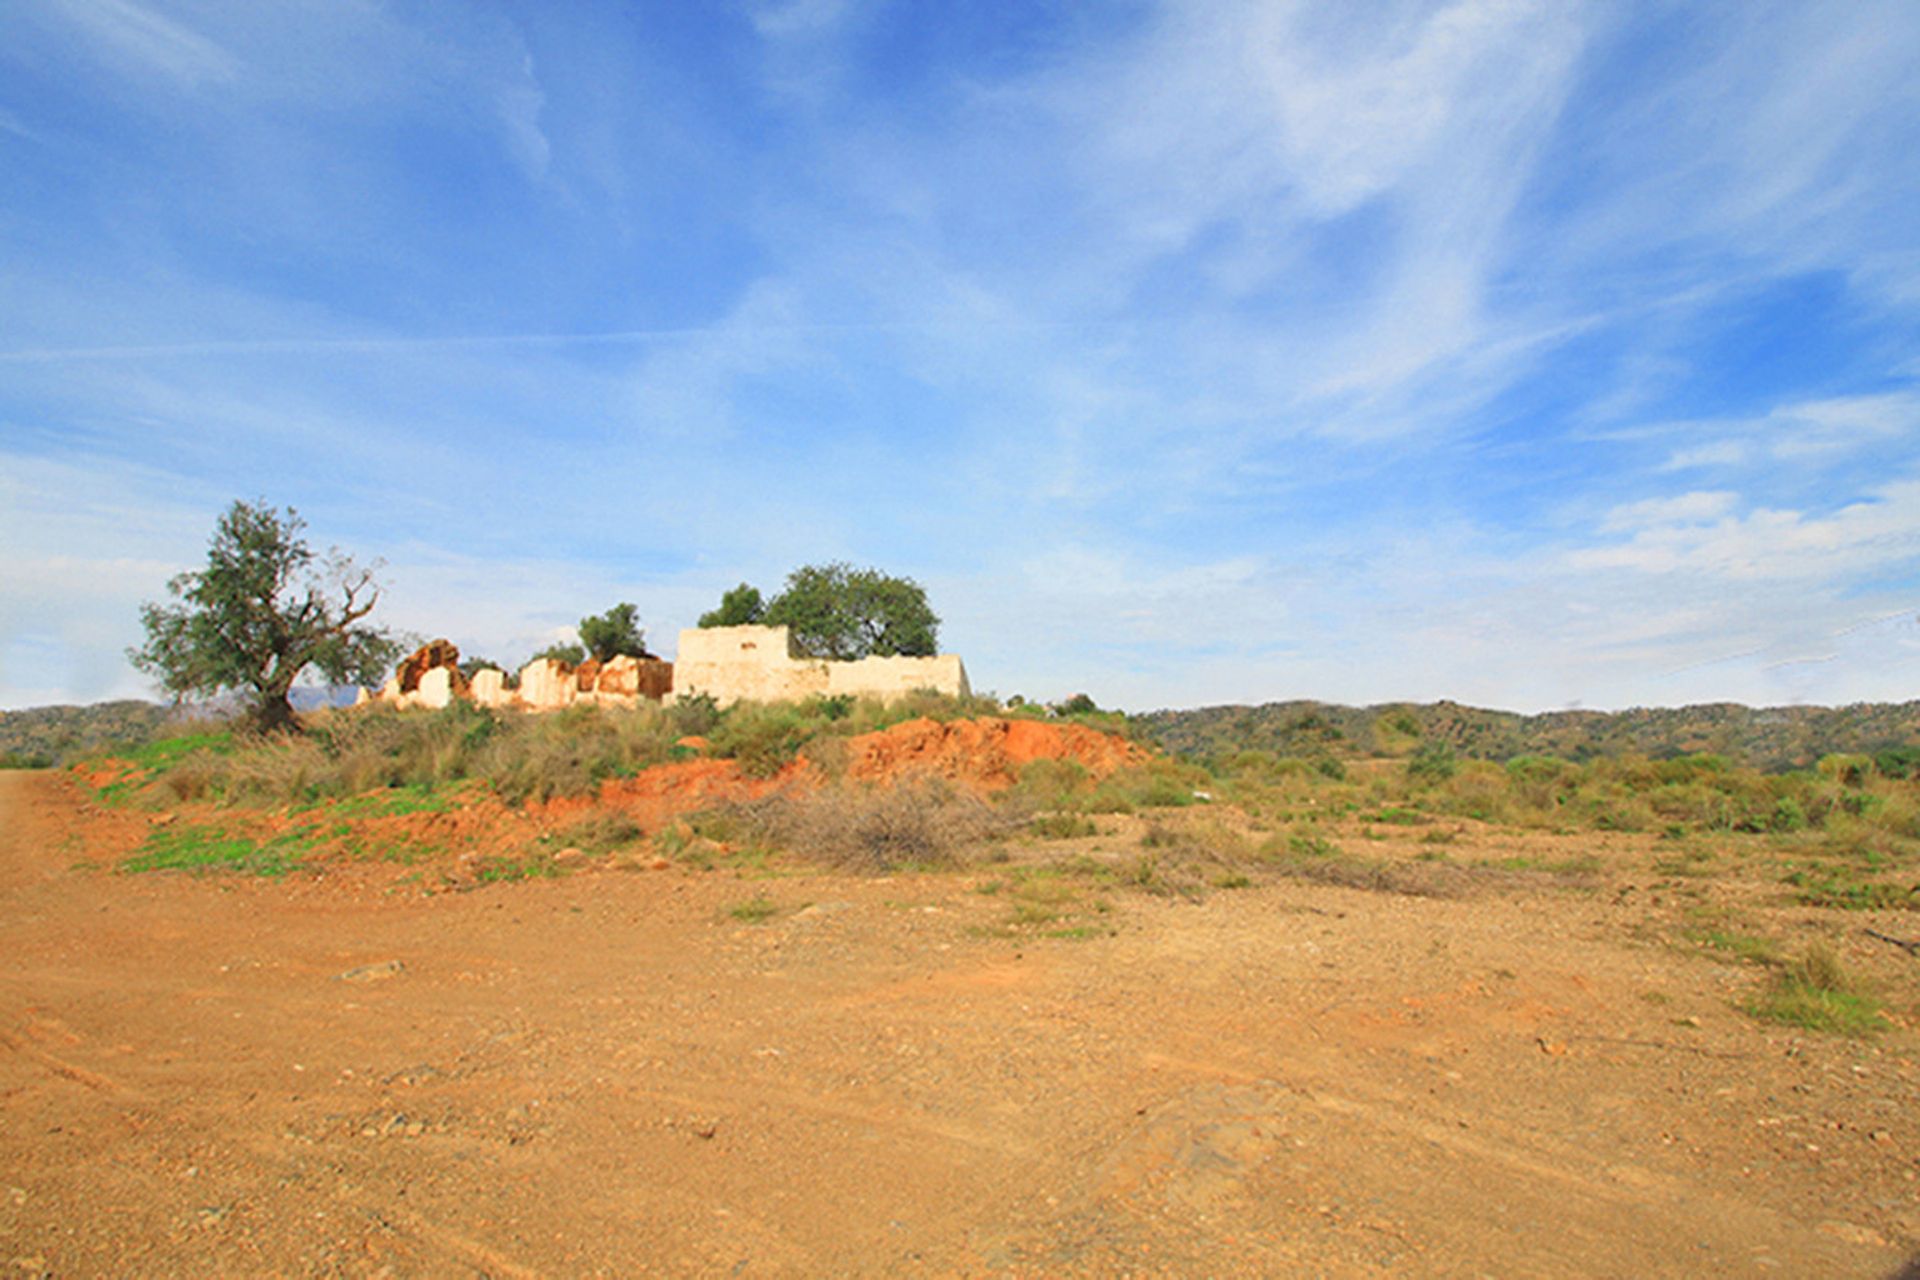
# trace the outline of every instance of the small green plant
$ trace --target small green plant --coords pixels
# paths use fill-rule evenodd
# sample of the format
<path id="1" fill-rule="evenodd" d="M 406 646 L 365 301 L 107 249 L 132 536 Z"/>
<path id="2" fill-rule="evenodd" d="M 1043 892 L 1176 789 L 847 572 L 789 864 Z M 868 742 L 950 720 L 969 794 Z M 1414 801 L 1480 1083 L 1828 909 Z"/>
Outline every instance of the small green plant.
<path id="1" fill-rule="evenodd" d="M 1406 826 L 1423 825 L 1429 821 L 1425 815 L 1414 809 L 1389 806 L 1367 816 L 1364 820 L 1389 825 L 1401 825 Z"/>
<path id="2" fill-rule="evenodd" d="M 1409 757 L 1406 767 L 1406 773 L 1409 781 L 1421 785 L 1435 785 L 1453 777 L 1459 768 L 1459 762 L 1452 748 L 1444 743 L 1434 742 L 1425 742 Z"/>
<path id="3" fill-rule="evenodd" d="M 779 913 L 780 908 L 774 901 L 764 896 L 757 896 L 728 907 L 726 914 L 735 920 L 754 925 L 762 924 Z"/>
<path id="4" fill-rule="evenodd" d="M 720 720 L 722 713 L 714 696 L 703 691 L 676 695 L 674 705 L 669 713 L 674 731 L 681 736 L 704 736 L 710 734 Z"/>
<path id="5" fill-rule="evenodd" d="M 1286 839 L 1286 850 L 1295 856 L 1309 858 L 1329 858 L 1338 856 L 1340 851 L 1337 846 L 1319 834 L 1310 832 L 1293 832 Z"/>
<path id="6" fill-rule="evenodd" d="M 1694 849 L 1686 851 L 1679 856 L 1655 860 L 1654 869 L 1664 875 L 1694 878 L 1710 876 L 1715 872 L 1715 855 L 1707 850 Z"/>
<path id="7" fill-rule="evenodd" d="M 1888 1027 L 1879 1002 L 1848 973 L 1837 956 L 1825 943 L 1814 943 L 1802 957 L 1782 967 L 1772 986 L 1745 1009 L 1749 1014 L 1761 1019 L 1814 1031 L 1854 1037 L 1867 1037 Z"/>
<path id="8" fill-rule="evenodd" d="M 1563 875 L 1584 875 L 1594 873 L 1602 868 L 1603 862 L 1595 855 L 1582 855 L 1556 859 L 1549 859 L 1522 855 L 1489 860 L 1475 864 L 1509 871 L 1536 872 Z"/>
<path id="9" fill-rule="evenodd" d="M 1920 909 L 1920 886 L 1909 888 L 1884 882 L 1855 880 L 1839 873 L 1823 873 L 1804 868 L 1791 871 L 1783 880 L 1799 889 L 1797 900 L 1805 905 L 1844 910 Z"/>
<path id="10" fill-rule="evenodd" d="M 1052 840 L 1071 839 L 1097 835 L 1099 828 L 1090 818 L 1071 812 L 1055 812 L 1037 816 L 1028 823 L 1028 831 L 1042 839 Z"/>
<path id="11" fill-rule="evenodd" d="M 482 884 L 510 883 L 532 879 L 557 878 L 565 874 L 565 870 L 545 854 L 536 852 L 519 858 L 493 857 L 482 860 L 475 869 L 475 879 Z"/>
<path id="12" fill-rule="evenodd" d="M 638 841 L 644 834 L 643 829 L 626 814 L 606 809 L 581 819 L 558 832 L 553 839 L 562 846 L 573 846 L 591 854 L 609 853 Z"/>
<path id="13" fill-rule="evenodd" d="M 1685 931 L 1684 936 L 1712 953 L 1732 961 L 1770 966 L 1778 963 L 1781 957 L 1778 944 L 1773 939 L 1716 928 L 1698 928 Z"/>

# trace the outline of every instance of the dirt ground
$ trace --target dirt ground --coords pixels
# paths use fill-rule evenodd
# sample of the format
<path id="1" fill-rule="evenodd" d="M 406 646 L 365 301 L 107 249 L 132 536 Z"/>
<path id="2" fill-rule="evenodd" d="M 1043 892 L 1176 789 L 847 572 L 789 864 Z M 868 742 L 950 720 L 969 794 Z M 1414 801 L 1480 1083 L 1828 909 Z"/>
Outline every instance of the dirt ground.
<path id="1" fill-rule="evenodd" d="M 1920 1048 L 1910 1027 L 1857 1042 L 1758 1023 L 1736 1007 L 1761 978 L 1673 943 L 1674 903 L 1649 892 L 1630 840 L 1580 837 L 1613 860 L 1593 883 L 1515 875 L 1442 899 L 1278 880 L 1189 899 L 1123 892 L 1087 937 L 1007 936 L 992 869 L 920 877 L 611 868 L 430 896 L 386 866 L 274 879 L 104 871 L 140 842 L 150 816 L 95 807 L 70 775 L 0 773 L 0 1276 L 1084 1275 L 1920 1276 Z M 1827 928 L 1852 962 L 1910 995 L 1919 960 L 1865 938 L 1854 913 Z M 1757 905 L 1785 928 L 1806 926 L 1791 906 Z M 1912 912 L 1877 922 L 1912 937 Z"/>

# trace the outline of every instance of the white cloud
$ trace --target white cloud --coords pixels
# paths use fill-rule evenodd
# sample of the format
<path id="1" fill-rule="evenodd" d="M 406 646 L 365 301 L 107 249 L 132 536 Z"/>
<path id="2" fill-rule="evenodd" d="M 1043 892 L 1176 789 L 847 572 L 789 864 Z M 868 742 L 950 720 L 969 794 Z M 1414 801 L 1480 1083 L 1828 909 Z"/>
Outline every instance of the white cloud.
<path id="1" fill-rule="evenodd" d="M 1703 524 L 1698 519 L 1656 523 L 1644 519 L 1630 541 L 1571 552 L 1566 561 L 1575 570 L 1621 569 L 1650 574 L 1695 574 L 1734 579 L 1831 579 L 1895 565 L 1920 555 L 1920 480 L 1908 479 L 1881 486 L 1866 500 L 1854 502 L 1822 517 L 1798 511 L 1760 508 L 1742 517 L 1726 517 Z M 1606 527 L 1614 530 L 1635 527 L 1631 521 L 1617 522 L 1610 517 Z"/>
<path id="2" fill-rule="evenodd" d="M 1608 512 L 1601 525 L 1602 530 L 1608 532 L 1632 531 L 1655 526 L 1706 523 L 1725 515 L 1737 504 L 1738 495 L 1725 491 L 1696 491 L 1674 497 L 1649 499 L 1617 506 Z"/>
<path id="3" fill-rule="evenodd" d="M 97 46 L 125 64 L 160 73 L 189 86 L 232 78 L 239 70 L 239 62 L 218 43 L 181 22 L 177 22 L 131 0 L 64 0 L 56 6 L 58 12 L 66 16 L 96 41 Z"/>
<path id="4" fill-rule="evenodd" d="M 1775 406 L 1764 414 L 1743 418 L 1721 418 L 1657 424 L 1639 432 L 1620 434 L 1700 436 L 1712 437 L 1705 442 L 1674 448 L 1660 468 L 1666 471 L 1747 465 L 1763 457 L 1802 464 L 1823 459 L 1836 460 L 1882 443 L 1920 437 L 1920 394 L 1905 389 L 1893 392 L 1797 401 Z"/>
<path id="5" fill-rule="evenodd" d="M 541 124 L 541 116 L 546 104 L 546 98 L 535 75 L 531 54 L 522 57 L 520 76 L 496 90 L 496 102 L 509 153 L 530 179 L 539 181 L 547 178 L 552 156 L 551 143 Z"/>
<path id="6" fill-rule="evenodd" d="M 1674 450 L 1660 468 L 1669 471 L 1709 467 L 1735 466 L 1744 462 L 1752 455 L 1749 446 L 1743 442 L 1735 440 L 1722 440 Z"/>
<path id="7" fill-rule="evenodd" d="M 813 35 L 836 26 L 845 20 L 854 7 L 853 0 L 765 0 L 750 6 L 749 11 L 754 26 L 762 35 L 771 38 L 788 38 L 798 35 Z"/>

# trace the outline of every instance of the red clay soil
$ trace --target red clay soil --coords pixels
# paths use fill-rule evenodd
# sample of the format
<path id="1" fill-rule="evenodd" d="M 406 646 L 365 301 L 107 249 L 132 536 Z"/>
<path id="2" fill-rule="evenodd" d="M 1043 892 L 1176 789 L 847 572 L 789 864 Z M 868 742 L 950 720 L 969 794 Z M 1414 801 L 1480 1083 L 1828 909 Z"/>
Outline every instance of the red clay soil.
<path id="1" fill-rule="evenodd" d="M 560 820 L 597 808 L 617 809 L 650 832 L 666 825 L 676 817 L 727 804 L 753 800 L 804 777 L 809 771 L 794 766 L 771 778 L 757 779 L 744 775 L 735 760 L 699 759 L 654 766 L 632 777 L 607 779 L 595 795 L 559 798 L 528 808 L 544 819 Z"/>
<path id="2" fill-rule="evenodd" d="M 913 776 L 936 776 L 987 791 L 1002 789 L 1016 782 L 1023 767 L 1038 759 L 1057 759 L 1079 764 L 1094 780 L 1150 759 L 1148 751 L 1118 736 L 1078 725 L 989 718 L 940 722 L 922 718 L 847 739 L 845 777 L 861 783 L 887 784 Z M 594 808 L 617 809 L 651 832 L 677 817 L 726 804 L 757 799 L 771 792 L 818 785 L 825 775 L 803 759 L 765 780 L 749 777 L 732 760 L 700 759 L 657 766 L 632 777 L 606 780 L 595 795 L 557 799 L 531 808 L 541 819 L 560 821 Z"/>
<path id="3" fill-rule="evenodd" d="M 927 719 L 908 721 L 880 732 L 855 737 L 849 741 L 847 776 L 860 781 L 886 782 L 911 773 L 931 774 L 992 790 L 1017 782 L 1022 767 L 1038 759 L 1058 759 L 1081 764 L 1094 779 L 1128 766 L 1146 763 L 1150 755 L 1142 748 L 1115 735 L 1078 725 L 992 718 L 940 722 Z"/>
<path id="4" fill-rule="evenodd" d="M 702 758 L 658 765 L 631 777 L 606 779 L 595 792 L 514 807 L 481 792 L 451 810 L 357 818 L 355 825 L 363 840 L 406 839 L 443 847 L 460 846 L 477 855 L 509 854 L 524 845 L 531 831 L 556 832 L 596 811 L 617 810 L 652 835 L 679 818 L 725 805 L 754 801 L 771 793 L 821 786 L 827 774 L 803 758 L 768 778 L 750 777 L 731 759 Z M 1014 784 L 1025 764 L 1043 758 L 1079 763 L 1094 780 L 1151 758 L 1148 752 L 1118 736 L 1079 726 L 993 718 L 944 722 L 921 719 L 847 739 L 845 776 L 862 784 L 884 785 L 915 776 L 935 776 L 988 792 Z M 75 768 L 75 775 L 94 788 L 122 776 L 109 761 L 90 772 Z M 287 822 L 258 814 L 250 823 L 259 837 L 273 834 Z M 232 815 L 182 807 L 183 821 L 223 819 L 232 826 Z"/>

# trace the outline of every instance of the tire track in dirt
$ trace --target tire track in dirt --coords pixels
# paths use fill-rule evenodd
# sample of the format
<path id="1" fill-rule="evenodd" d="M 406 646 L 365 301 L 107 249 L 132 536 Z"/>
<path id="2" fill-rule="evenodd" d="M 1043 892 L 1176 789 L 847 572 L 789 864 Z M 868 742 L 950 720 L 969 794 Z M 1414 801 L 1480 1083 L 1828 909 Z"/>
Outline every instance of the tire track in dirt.
<path id="1" fill-rule="evenodd" d="M 91 1091 L 126 1102 L 146 1102 L 147 1096 L 110 1076 L 79 1065 L 30 1043 L 17 1034 L 0 1030 L 0 1047 L 19 1055 L 56 1077 L 78 1084 Z"/>

